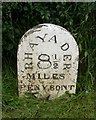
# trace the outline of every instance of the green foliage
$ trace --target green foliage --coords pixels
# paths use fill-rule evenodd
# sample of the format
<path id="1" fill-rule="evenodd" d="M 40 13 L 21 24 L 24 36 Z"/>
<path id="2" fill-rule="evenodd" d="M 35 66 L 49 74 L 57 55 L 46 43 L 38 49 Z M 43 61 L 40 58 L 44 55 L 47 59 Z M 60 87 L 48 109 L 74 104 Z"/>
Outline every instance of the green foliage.
<path id="1" fill-rule="evenodd" d="M 10 54 L 14 54 L 14 50 L 15 52 L 19 41 L 21 37 L 27 30 L 40 23 L 45 23 L 43 22 L 49 23 L 47 22 L 52 23 L 60 25 L 68 29 L 75 37 L 76 38 L 78 38 L 77 41 L 83 37 L 82 34 L 85 34 L 85 30 L 87 35 L 89 33 L 96 27 L 91 25 L 95 22 L 94 14 L 96 13 L 94 11 L 96 10 L 95 8 L 95 4 L 93 3 L 3 3 L 3 8 L 2 6 L 3 14 L 2 20 L 3 24 L 3 41 L 3 50 L 7 52 L 10 52 Z M 84 45 L 85 40 L 78 41 L 81 42 L 83 41 L 82 45 L 83 43 Z M 88 28 L 91 28 L 91 30 L 88 30 Z M 93 20 L 94 18 L 94 22 Z"/>
<path id="2" fill-rule="evenodd" d="M 51 23 L 55 24 L 60 25 L 63 27 L 64 27 L 70 31 L 75 38 L 79 46 L 80 52 L 80 59 L 79 70 L 80 76 L 79 74 L 80 79 L 79 81 L 82 85 L 82 87 L 82 88 L 87 89 L 88 87 L 88 85 L 93 85 L 94 71 L 94 65 L 95 59 L 93 59 L 95 56 L 96 48 L 95 50 L 96 40 L 95 30 L 96 26 L 96 22 L 95 20 L 96 16 L 95 11 L 96 13 L 96 6 L 95 8 L 96 3 L 64 3 L 66 2 L 60 3 L 45 3 L 34 3 L 28 2 L 30 3 L 3 3 L 2 6 L 2 15 L 3 13 L 2 20 L 2 25 L 3 45 L 3 57 L 4 61 L 11 61 L 13 58 L 16 65 L 16 60 L 18 44 L 20 40 L 20 39 L 25 32 L 34 26 L 41 23 Z M 88 81 L 89 79 L 90 77 L 90 81 Z M 84 83 L 82 84 L 82 80 Z"/>
<path id="3" fill-rule="evenodd" d="M 96 26 L 96 3 L 79 3 L 53 2 L 44 2 L 46 3 L 41 2 L 35 3 L 37 2 L 15 2 L 13 3 L 2 3 L 2 33 L 3 41 L 2 39 L 3 45 L 3 99 L 3 116 L 6 117 L 17 117 L 15 116 L 22 117 L 43 117 L 47 118 L 56 117 L 71 117 L 69 118 L 76 117 L 72 115 L 76 115 L 77 118 L 81 117 L 79 116 L 84 116 L 81 118 L 88 117 L 92 117 L 93 113 L 92 100 L 90 100 L 92 94 L 90 91 L 94 88 L 95 73 L 96 51 L 96 36 L 95 32 Z M 64 100 L 65 96 L 60 98 L 55 101 L 51 102 L 44 101 L 40 101 L 31 96 L 31 97 L 27 99 L 27 98 L 23 100 L 23 98 L 18 98 L 17 94 L 17 90 L 16 63 L 17 52 L 18 44 L 23 34 L 32 27 L 42 23 L 51 23 L 62 26 L 63 27 L 70 31 L 76 40 L 79 47 L 80 54 L 79 65 L 79 70 L 77 86 L 77 92 L 76 96 L 71 97 L 69 96 L 67 100 Z M 5 66 L 8 64 L 11 66 L 10 68 Z M 89 92 L 86 96 L 85 92 Z M 78 95 L 82 96 L 78 98 Z M 85 91 L 84 94 L 81 92 Z M 55 114 L 53 116 L 53 113 L 57 113 Z M 65 104 L 68 103 L 68 105 Z M 88 99 L 88 104 L 87 102 Z"/>

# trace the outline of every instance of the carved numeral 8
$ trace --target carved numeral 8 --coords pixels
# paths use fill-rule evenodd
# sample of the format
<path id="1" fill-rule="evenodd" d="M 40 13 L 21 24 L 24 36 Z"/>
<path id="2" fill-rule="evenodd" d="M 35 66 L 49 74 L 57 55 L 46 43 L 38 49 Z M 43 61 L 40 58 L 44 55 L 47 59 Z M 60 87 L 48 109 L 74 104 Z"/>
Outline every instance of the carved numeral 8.
<path id="1" fill-rule="evenodd" d="M 41 69 L 46 69 L 50 68 L 52 64 L 51 64 L 50 60 L 50 56 L 46 54 L 42 54 L 38 56 L 39 63 L 38 61 L 37 66 Z"/>

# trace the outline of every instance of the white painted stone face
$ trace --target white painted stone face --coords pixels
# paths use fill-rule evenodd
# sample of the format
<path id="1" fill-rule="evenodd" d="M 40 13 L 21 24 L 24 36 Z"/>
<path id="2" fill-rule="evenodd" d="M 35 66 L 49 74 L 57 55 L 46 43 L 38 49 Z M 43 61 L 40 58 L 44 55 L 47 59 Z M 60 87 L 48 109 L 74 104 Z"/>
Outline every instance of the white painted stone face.
<path id="1" fill-rule="evenodd" d="M 79 53 L 77 44 L 75 40 L 71 34 L 65 29 L 59 26 L 51 24 L 41 24 L 31 29 L 24 34 L 20 41 L 20 43 L 18 47 L 17 59 L 18 75 L 18 84 L 19 96 L 21 96 L 26 92 L 32 93 L 33 94 L 38 98 L 51 99 L 49 100 L 54 99 L 62 95 L 67 91 L 70 93 L 75 93 L 76 91 L 76 83 L 77 79 L 78 67 Z"/>

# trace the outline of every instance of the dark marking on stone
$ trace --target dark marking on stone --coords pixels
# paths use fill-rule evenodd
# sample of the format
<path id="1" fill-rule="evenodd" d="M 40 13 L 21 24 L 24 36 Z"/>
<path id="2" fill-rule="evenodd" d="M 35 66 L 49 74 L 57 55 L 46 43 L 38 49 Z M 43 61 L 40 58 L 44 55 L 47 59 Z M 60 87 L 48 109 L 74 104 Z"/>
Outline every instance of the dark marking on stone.
<path id="1" fill-rule="evenodd" d="M 31 30 L 26 33 L 25 33 L 24 37 L 26 37 L 30 34 L 34 34 L 32 33 L 40 31 L 42 30 L 32 30 L 31 28 Z"/>
<path id="2" fill-rule="evenodd" d="M 25 37 L 27 37 L 26 33 L 24 36 Z"/>
<path id="3" fill-rule="evenodd" d="M 25 73 L 24 72 L 24 71 L 21 70 L 21 72 Z"/>
<path id="4" fill-rule="evenodd" d="M 35 29 L 40 28 L 44 26 L 47 27 L 49 26 L 45 25 L 39 24 L 40 25 L 36 25 L 36 26 L 32 28 Z"/>
<path id="5" fill-rule="evenodd" d="M 20 40 L 19 45 L 23 42 L 23 36 Z M 18 46 L 18 48 L 19 48 L 19 47 Z"/>

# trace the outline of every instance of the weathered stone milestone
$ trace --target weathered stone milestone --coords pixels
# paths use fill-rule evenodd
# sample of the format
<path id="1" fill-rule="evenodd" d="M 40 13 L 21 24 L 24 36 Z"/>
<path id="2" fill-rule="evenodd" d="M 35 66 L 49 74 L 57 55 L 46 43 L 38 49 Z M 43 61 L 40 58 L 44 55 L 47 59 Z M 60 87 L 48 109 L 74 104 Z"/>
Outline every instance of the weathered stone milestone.
<path id="1" fill-rule="evenodd" d="M 51 24 L 39 24 L 25 33 L 21 39 L 18 48 L 17 58 L 18 76 L 18 86 L 19 96 L 21 96 L 25 93 L 28 92 L 33 94 L 38 98 L 43 98 L 54 99 L 62 95 L 67 91 L 70 93 L 75 93 L 76 91 L 76 86 L 78 69 L 78 65 L 79 53 L 77 44 L 75 40 L 71 34 L 65 29 L 64 28 L 57 25 Z"/>

